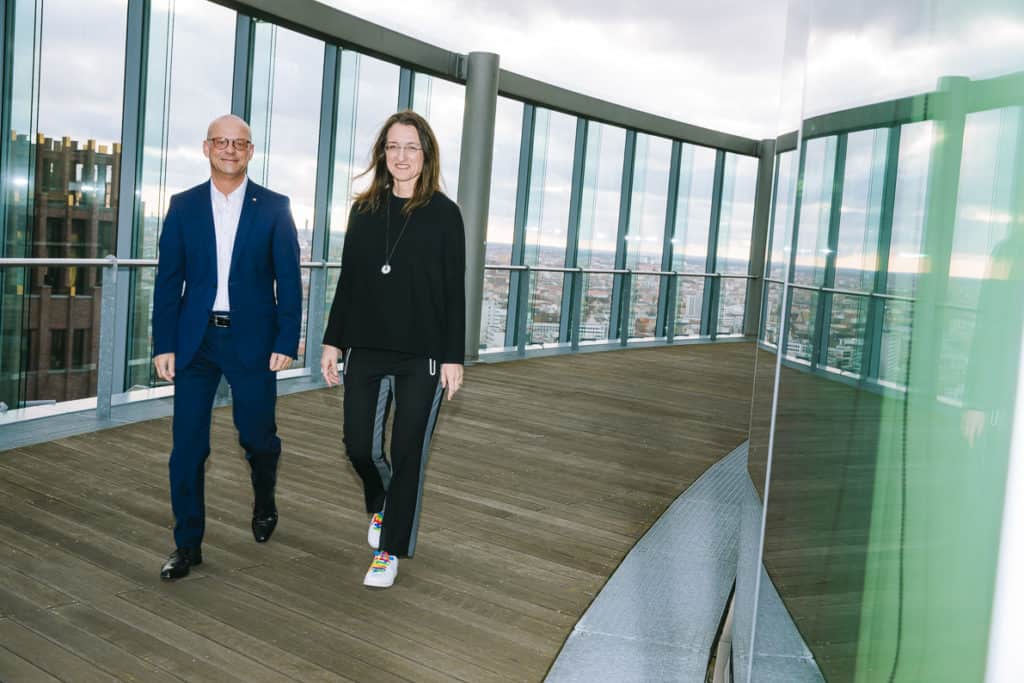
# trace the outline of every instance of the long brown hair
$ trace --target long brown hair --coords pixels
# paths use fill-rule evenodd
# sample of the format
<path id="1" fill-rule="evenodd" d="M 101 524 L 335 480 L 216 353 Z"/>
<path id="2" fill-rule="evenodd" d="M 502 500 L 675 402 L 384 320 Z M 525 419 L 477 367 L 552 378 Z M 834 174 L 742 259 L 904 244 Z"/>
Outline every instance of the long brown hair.
<path id="1" fill-rule="evenodd" d="M 384 206 L 393 183 L 393 179 L 388 169 L 385 148 L 388 132 L 393 125 L 398 124 L 413 126 L 417 130 L 423 157 L 423 166 L 412 196 L 405 204 L 402 210 L 403 214 L 408 215 L 417 208 L 427 204 L 435 192 L 440 191 L 440 160 L 437 140 L 429 124 L 422 116 L 411 110 L 405 110 L 391 115 L 383 125 L 372 147 L 370 166 L 356 177 L 372 174 L 372 180 L 368 188 L 355 196 L 354 201 L 356 208 L 363 211 L 376 212 Z"/>

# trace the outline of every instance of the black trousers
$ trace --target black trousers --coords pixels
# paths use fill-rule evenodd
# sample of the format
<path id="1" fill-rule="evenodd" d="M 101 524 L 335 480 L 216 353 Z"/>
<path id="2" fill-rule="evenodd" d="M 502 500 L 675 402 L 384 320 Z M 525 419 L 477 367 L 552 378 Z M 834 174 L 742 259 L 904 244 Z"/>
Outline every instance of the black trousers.
<path id="1" fill-rule="evenodd" d="M 405 353 L 383 350 L 356 348 L 346 350 L 344 368 L 344 443 L 348 457 L 363 482 L 367 513 L 384 512 L 380 549 L 401 557 L 412 556 L 415 550 L 423 490 L 423 474 L 427 462 L 429 446 L 442 398 L 439 364 L 434 360 Z M 393 404 L 394 414 L 389 458 L 385 444 L 384 429 Z"/>

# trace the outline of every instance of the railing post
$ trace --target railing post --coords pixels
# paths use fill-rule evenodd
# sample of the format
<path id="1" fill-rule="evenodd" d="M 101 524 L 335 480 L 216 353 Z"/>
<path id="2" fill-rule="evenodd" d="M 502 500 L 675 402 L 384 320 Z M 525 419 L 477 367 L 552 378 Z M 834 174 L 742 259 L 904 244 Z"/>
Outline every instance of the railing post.
<path id="1" fill-rule="evenodd" d="M 631 291 L 633 270 L 626 270 L 621 277 L 621 295 L 619 301 L 619 328 L 620 344 L 625 347 L 629 342 L 630 323 Z"/>
<path id="2" fill-rule="evenodd" d="M 526 321 L 531 272 L 528 265 L 522 270 L 518 271 L 519 275 L 516 296 L 516 309 L 514 337 L 517 341 L 517 350 L 520 355 L 525 354 L 526 338 L 527 334 L 526 327 Z"/>
<path id="3" fill-rule="evenodd" d="M 114 372 L 116 332 L 118 263 L 116 257 L 109 256 L 110 265 L 103 268 L 100 320 L 100 339 L 97 366 L 97 401 L 96 416 L 101 423 L 109 422 L 111 418 L 111 404 L 114 391 Z"/>

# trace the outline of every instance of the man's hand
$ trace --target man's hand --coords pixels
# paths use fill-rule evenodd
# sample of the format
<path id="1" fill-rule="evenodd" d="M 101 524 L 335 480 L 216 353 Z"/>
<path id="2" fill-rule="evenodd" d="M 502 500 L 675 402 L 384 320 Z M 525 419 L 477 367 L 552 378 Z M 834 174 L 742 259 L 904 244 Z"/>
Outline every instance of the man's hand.
<path id="1" fill-rule="evenodd" d="M 972 409 L 964 412 L 961 422 L 961 431 L 973 449 L 976 440 L 980 437 L 983 431 L 986 417 L 984 412 Z"/>
<path id="2" fill-rule="evenodd" d="M 441 364 L 441 386 L 448 389 L 448 400 L 451 400 L 460 388 L 463 382 L 464 368 L 462 364 L 454 363 Z"/>
<path id="3" fill-rule="evenodd" d="M 153 361 L 156 371 L 159 377 L 164 380 L 173 383 L 175 373 L 174 369 L 175 365 L 175 355 L 173 352 L 155 355 Z"/>
<path id="4" fill-rule="evenodd" d="M 285 354 L 275 353 L 271 354 L 269 367 L 272 372 L 276 372 L 284 370 L 290 367 L 293 359 L 289 356 Z"/>
<path id="5" fill-rule="evenodd" d="M 340 378 L 338 366 L 338 362 L 341 355 L 341 349 L 330 345 L 324 344 L 322 346 L 321 369 L 322 375 L 328 386 L 335 386 L 340 384 Z"/>

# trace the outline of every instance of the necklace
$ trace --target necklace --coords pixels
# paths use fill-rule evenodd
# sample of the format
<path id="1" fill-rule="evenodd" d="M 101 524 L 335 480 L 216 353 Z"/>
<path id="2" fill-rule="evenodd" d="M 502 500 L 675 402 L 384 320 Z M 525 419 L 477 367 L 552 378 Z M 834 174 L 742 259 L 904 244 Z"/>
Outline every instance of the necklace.
<path id="1" fill-rule="evenodd" d="M 382 274 L 387 275 L 391 272 L 391 268 L 390 261 L 411 219 L 412 212 L 407 216 L 400 232 L 393 245 L 390 244 L 390 209 L 392 198 L 388 197 L 386 212 L 385 245 L 385 258 L 380 270 Z"/>

